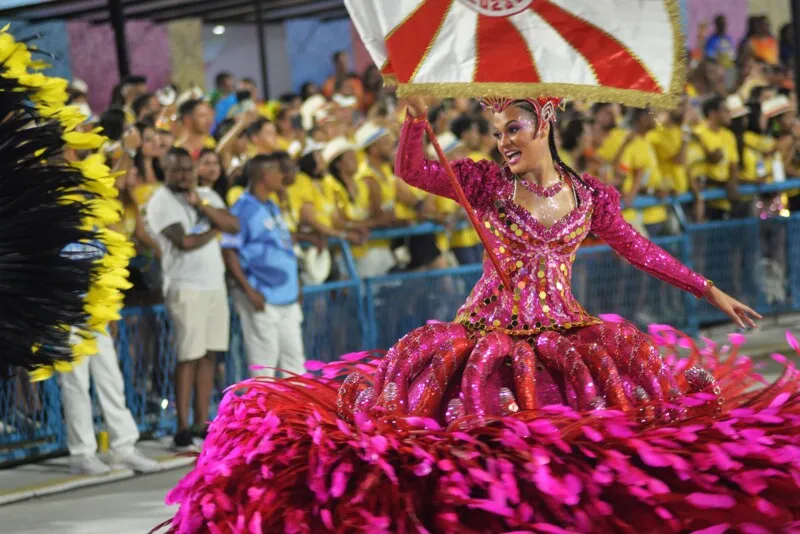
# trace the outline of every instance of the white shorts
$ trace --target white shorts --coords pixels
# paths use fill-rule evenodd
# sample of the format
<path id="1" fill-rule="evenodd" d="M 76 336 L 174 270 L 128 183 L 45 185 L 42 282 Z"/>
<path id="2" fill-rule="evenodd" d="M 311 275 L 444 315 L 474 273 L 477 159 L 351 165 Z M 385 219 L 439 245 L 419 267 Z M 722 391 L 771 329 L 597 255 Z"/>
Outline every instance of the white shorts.
<path id="1" fill-rule="evenodd" d="M 209 352 L 225 352 L 229 349 L 230 326 L 230 312 L 226 290 L 212 291 L 205 291 L 182 289 L 171 289 L 167 291 L 165 302 L 174 326 L 174 337 L 177 350 L 177 362 L 185 362 L 197 360 L 203 357 Z"/>
<path id="2" fill-rule="evenodd" d="M 243 339 L 251 376 L 275 376 L 275 368 L 301 375 L 306 372 L 302 328 L 303 314 L 301 306 L 297 303 L 283 306 L 266 304 L 264 311 L 256 311 L 243 292 L 236 288 L 232 293 L 234 305 L 240 317 Z"/>

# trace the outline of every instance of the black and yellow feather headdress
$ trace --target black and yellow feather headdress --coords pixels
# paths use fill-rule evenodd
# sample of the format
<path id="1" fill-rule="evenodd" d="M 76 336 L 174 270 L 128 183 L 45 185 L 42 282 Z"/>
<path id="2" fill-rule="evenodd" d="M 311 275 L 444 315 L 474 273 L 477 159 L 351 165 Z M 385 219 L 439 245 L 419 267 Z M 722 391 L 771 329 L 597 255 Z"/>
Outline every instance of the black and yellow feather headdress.
<path id="1" fill-rule="evenodd" d="M 126 266 L 134 248 L 123 236 L 109 229 L 120 217 L 115 180 L 102 155 L 96 153 L 76 162 L 65 157 L 68 150 L 98 150 L 105 139 L 98 131 L 82 132 L 75 130 L 85 119 L 75 106 L 67 106 L 67 80 L 45 76 L 41 71 L 47 65 L 33 58 L 30 48 L 13 38 L 7 26 L 0 31 L 0 373 L 6 375 L 16 369 L 31 370 L 33 380 L 48 378 L 55 371 L 67 371 L 75 360 L 96 353 L 93 332 L 104 330 L 110 320 L 118 319 L 122 301 L 121 290 L 129 287 Z M 96 255 L 74 255 L 63 252 L 75 244 L 98 247 L 103 253 Z"/>

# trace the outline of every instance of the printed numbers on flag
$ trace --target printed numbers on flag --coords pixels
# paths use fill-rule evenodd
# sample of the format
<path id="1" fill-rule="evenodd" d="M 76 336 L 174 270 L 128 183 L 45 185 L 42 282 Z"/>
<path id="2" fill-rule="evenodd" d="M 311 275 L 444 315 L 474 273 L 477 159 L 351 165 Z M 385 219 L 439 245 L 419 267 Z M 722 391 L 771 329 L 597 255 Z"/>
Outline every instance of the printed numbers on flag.
<path id="1" fill-rule="evenodd" d="M 494 17 L 506 17 L 517 14 L 526 9 L 532 4 L 534 0 L 458 0 L 463 4 L 482 15 Z"/>

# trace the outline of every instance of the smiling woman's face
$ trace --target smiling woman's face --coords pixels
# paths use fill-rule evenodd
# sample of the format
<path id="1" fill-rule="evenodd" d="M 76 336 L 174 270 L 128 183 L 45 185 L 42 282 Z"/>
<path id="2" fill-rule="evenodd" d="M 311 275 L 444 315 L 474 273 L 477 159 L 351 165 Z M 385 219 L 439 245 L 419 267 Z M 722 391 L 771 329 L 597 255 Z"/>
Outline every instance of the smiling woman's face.
<path id="1" fill-rule="evenodd" d="M 493 128 L 493 134 L 499 150 L 512 173 L 522 175 L 534 168 L 537 162 L 549 152 L 548 138 L 550 125 L 545 125 L 538 137 L 536 136 L 537 124 L 537 119 L 533 113 L 515 105 L 511 105 L 501 112 L 495 113 L 492 120 Z"/>

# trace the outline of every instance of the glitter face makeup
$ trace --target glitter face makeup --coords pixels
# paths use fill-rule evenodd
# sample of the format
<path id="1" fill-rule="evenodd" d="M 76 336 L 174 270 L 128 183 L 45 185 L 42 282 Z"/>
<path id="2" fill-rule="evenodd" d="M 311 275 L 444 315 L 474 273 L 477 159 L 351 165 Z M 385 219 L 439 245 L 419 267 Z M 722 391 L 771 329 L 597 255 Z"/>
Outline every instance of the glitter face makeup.
<path id="1" fill-rule="evenodd" d="M 547 135 L 549 131 L 546 127 L 540 131 L 539 122 L 528 110 L 514 106 L 511 106 L 500 112 L 496 113 L 493 119 L 493 135 L 497 143 L 497 148 L 503 156 L 507 165 L 513 174 L 521 175 L 529 171 L 549 150 Z"/>

